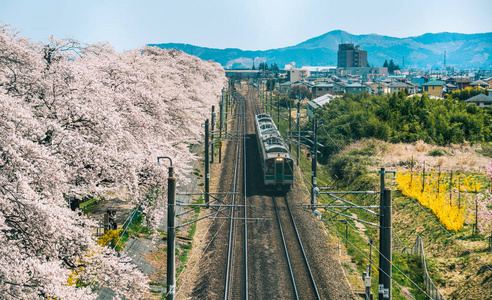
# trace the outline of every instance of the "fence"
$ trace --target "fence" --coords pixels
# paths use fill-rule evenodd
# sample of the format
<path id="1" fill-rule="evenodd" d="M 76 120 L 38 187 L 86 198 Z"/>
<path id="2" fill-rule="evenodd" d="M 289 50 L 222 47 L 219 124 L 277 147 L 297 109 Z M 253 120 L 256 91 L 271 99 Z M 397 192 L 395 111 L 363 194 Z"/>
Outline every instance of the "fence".
<path id="1" fill-rule="evenodd" d="M 436 300 L 445 300 L 444 296 L 440 292 L 432 281 L 427 271 L 426 261 L 424 252 L 423 243 L 420 235 L 418 235 L 415 242 L 414 246 L 410 248 L 403 248 L 400 253 L 407 254 L 419 255 L 422 261 L 423 277 L 426 292 L 430 297 L 431 299 Z"/>
<path id="2" fill-rule="evenodd" d="M 133 220 L 134 220 L 139 216 L 142 209 L 141 205 L 138 205 L 131 213 L 129 217 L 126 220 L 122 227 L 123 230 L 120 232 L 120 236 L 124 234 L 129 226 L 132 224 Z"/>

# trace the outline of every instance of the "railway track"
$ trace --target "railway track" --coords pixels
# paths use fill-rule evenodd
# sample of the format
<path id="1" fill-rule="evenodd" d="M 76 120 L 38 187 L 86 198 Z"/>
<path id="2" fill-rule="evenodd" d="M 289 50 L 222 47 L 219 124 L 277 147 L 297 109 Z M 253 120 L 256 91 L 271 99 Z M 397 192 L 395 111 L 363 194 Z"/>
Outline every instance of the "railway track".
<path id="1" fill-rule="evenodd" d="M 287 260 L 296 299 L 321 299 L 305 252 L 291 211 L 286 197 L 284 196 L 279 197 L 273 196 L 272 200 L 274 204 L 277 220 L 279 227 L 285 254 Z"/>
<path id="2" fill-rule="evenodd" d="M 247 260 L 248 256 L 247 233 L 247 220 L 245 180 L 246 180 L 245 172 L 246 156 L 245 138 L 246 118 L 246 106 L 244 97 L 237 93 L 235 95 L 237 108 L 236 109 L 236 120 L 238 139 L 235 150 L 235 164 L 233 186 L 233 193 L 231 204 L 228 245 L 226 274 L 224 299 L 248 299 L 248 264 Z"/>

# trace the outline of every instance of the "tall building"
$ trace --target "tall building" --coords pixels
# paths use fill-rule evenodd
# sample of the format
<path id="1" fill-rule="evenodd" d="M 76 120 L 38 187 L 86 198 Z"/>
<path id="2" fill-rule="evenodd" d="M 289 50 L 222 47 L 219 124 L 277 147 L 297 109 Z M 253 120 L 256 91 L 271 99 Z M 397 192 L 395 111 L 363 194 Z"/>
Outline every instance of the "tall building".
<path id="1" fill-rule="evenodd" d="M 348 44 L 339 44 L 338 55 L 338 61 L 337 68 L 358 67 L 367 67 L 367 50 L 360 50 L 360 45 Z"/>

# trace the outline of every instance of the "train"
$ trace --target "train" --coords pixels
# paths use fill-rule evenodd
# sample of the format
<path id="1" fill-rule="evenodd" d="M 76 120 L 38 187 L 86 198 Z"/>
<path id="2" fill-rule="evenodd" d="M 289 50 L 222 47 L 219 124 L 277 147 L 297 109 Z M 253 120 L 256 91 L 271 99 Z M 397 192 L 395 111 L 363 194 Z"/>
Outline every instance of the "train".
<path id="1" fill-rule="evenodd" d="M 278 191 L 285 191 L 291 189 L 294 179 L 294 167 L 292 157 L 282 137 L 273 120 L 269 114 L 262 113 L 255 116 L 255 127 L 262 169 L 262 179 L 267 190 Z"/>

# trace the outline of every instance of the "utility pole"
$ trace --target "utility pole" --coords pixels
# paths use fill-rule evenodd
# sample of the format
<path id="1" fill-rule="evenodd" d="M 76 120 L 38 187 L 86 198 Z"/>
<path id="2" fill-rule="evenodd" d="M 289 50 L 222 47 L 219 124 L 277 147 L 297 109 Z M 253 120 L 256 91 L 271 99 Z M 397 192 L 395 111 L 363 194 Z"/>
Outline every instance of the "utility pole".
<path id="1" fill-rule="evenodd" d="M 384 168 L 381 168 L 380 175 L 381 188 L 380 219 L 380 248 L 379 263 L 381 271 L 379 277 L 379 300 L 391 299 L 392 267 L 392 250 L 391 229 L 392 223 L 391 216 L 392 210 L 391 205 L 391 190 L 385 188 L 385 174 L 391 172 L 386 172 Z"/>
<path id="2" fill-rule="evenodd" d="M 317 124 L 318 126 L 317 121 L 315 118 L 313 121 L 313 125 L 314 137 L 312 149 L 312 169 L 311 176 L 312 174 L 311 181 L 312 186 L 311 195 L 311 203 L 312 205 L 316 205 L 316 194 L 319 190 L 317 188 Z"/>
<path id="3" fill-rule="evenodd" d="M 231 86 L 229 81 L 228 92 L 225 103 L 225 130 L 227 133 L 227 127 L 228 119 L 227 121 L 228 117 L 227 118 L 228 111 L 228 107 L 229 99 L 231 92 Z"/>
<path id="4" fill-rule="evenodd" d="M 277 122 L 280 129 L 280 99 L 281 98 L 277 97 Z"/>
<path id="5" fill-rule="evenodd" d="M 174 172 L 171 158 L 167 157 L 158 157 L 157 160 L 159 164 L 160 159 L 169 159 L 170 163 L 169 169 L 168 186 L 168 211 L 167 224 L 168 222 L 167 231 L 167 295 L 166 300 L 174 300 L 175 294 L 175 211 L 176 179 L 174 176 Z"/>
<path id="6" fill-rule="evenodd" d="M 214 163 L 214 135 L 215 117 L 215 106 L 212 106 L 211 123 L 211 142 L 212 140 L 211 147 L 211 163 Z"/>
<path id="7" fill-rule="evenodd" d="M 224 102 L 225 88 L 223 88 L 222 91 L 221 103 L 220 110 L 220 116 L 219 135 L 219 164 L 221 163 L 222 149 L 222 131 L 224 119 Z"/>
<path id="8" fill-rule="evenodd" d="M 298 136 L 297 147 L 297 165 L 299 165 L 300 157 L 300 101 L 298 98 L 297 109 L 297 132 Z"/>
<path id="9" fill-rule="evenodd" d="M 210 161 L 209 160 L 209 122 L 208 118 L 205 122 L 205 203 L 207 204 L 207 208 L 209 208 L 209 180 L 210 176 L 209 165 Z"/>
<path id="10" fill-rule="evenodd" d="M 289 152 L 291 153 L 292 150 L 291 149 L 292 142 L 291 140 L 292 136 L 291 131 L 291 124 L 292 120 L 291 113 L 292 108 L 291 105 L 292 104 L 290 100 L 288 103 L 289 107 L 289 125 L 288 129 L 289 141 Z"/>

